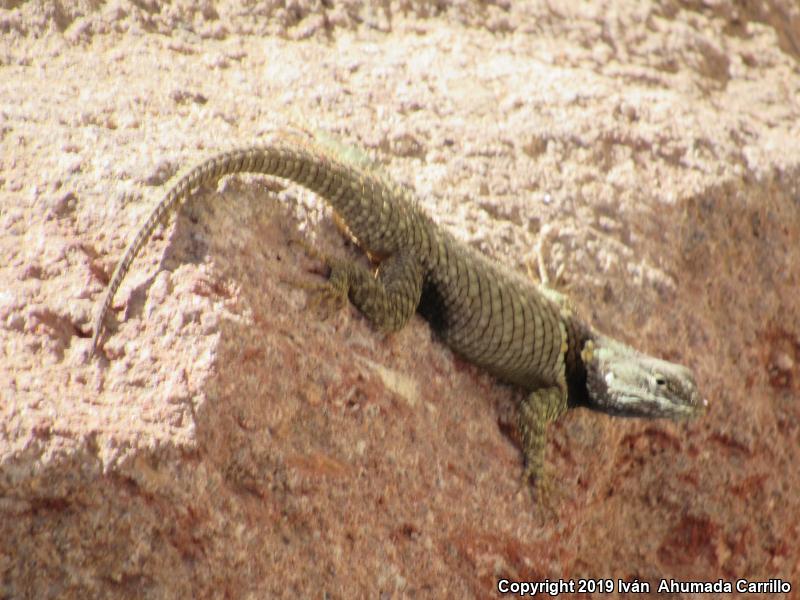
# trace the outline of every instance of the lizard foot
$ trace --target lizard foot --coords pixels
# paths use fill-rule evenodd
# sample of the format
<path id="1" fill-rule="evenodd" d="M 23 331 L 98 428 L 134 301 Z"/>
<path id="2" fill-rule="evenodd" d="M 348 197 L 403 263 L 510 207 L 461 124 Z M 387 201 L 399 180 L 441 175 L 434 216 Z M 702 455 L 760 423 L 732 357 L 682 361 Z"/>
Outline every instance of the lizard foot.
<path id="1" fill-rule="evenodd" d="M 296 285 L 308 291 L 309 295 L 307 303 L 307 307 L 315 313 L 320 320 L 324 321 L 334 314 L 342 310 L 347 304 L 348 299 L 346 291 L 339 288 L 330 281 L 319 282 L 297 281 Z"/>
<path id="2" fill-rule="evenodd" d="M 533 501 L 538 507 L 549 514 L 553 515 L 557 512 L 558 500 L 557 486 L 553 482 L 553 478 L 548 469 L 537 469 L 531 465 L 527 465 L 524 470 L 521 484 L 530 494 Z"/>
<path id="3" fill-rule="evenodd" d="M 330 271 L 326 281 L 311 281 L 297 277 L 283 277 L 283 281 L 294 287 L 305 290 L 309 293 L 308 306 L 323 321 L 344 308 L 348 302 L 348 286 L 345 278 L 341 276 L 340 260 L 327 254 L 311 245 L 305 240 L 301 238 L 290 238 L 289 243 L 299 245 L 307 255 L 322 262 Z"/>
<path id="4" fill-rule="evenodd" d="M 535 495 L 535 502 L 553 510 L 556 503 L 546 458 L 547 432 L 550 423 L 556 420 L 566 409 L 566 393 L 561 386 L 556 385 L 536 390 L 520 402 L 518 414 L 518 426 L 521 437 L 523 455 L 525 460 L 524 482 Z"/>
<path id="5" fill-rule="evenodd" d="M 288 240 L 288 244 L 291 245 L 299 246 L 308 257 L 319 261 L 328 267 L 331 267 L 336 261 L 336 259 L 311 244 L 305 239 L 301 237 L 292 235 Z"/>

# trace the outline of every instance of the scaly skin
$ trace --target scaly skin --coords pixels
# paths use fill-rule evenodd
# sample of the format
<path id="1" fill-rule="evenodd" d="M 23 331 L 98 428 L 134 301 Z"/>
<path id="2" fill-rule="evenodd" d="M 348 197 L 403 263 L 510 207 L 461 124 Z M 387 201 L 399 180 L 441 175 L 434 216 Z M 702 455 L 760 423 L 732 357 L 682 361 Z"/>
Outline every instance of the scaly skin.
<path id="1" fill-rule="evenodd" d="M 642 354 L 619 342 L 600 335 L 574 315 L 567 301 L 558 294 L 538 287 L 484 257 L 437 226 L 419 206 L 412 192 L 381 175 L 365 161 L 347 155 L 333 144 L 285 134 L 263 145 L 229 151 L 206 160 L 176 181 L 142 224 L 116 267 L 94 325 L 92 353 L 96 351 L 104 319 L 113 298 L 135 258 L 161 219 L 170 214 L 191 190 L 230 174 L 259 173 L 286 179 L 311 190 L 327 201 L 358 243 L 379 266 L 376 277 L 369 269 L 347 260 L 327 259 L 331 271 L 326 290 L 334 297 L 347 297 L 377 329 L 389 332 L 402 328 L 417 309 L 453 350 L 503 380 L 531 392 L 520 404 L 518 421 L 526 462 L 525 477 L 538 479 L 543 475 L 547 427 L 567 409 L 569 400 L 613 413 L 651 417 L 682 417 L 696 414 L 704 407 L 689 369 Z"/>

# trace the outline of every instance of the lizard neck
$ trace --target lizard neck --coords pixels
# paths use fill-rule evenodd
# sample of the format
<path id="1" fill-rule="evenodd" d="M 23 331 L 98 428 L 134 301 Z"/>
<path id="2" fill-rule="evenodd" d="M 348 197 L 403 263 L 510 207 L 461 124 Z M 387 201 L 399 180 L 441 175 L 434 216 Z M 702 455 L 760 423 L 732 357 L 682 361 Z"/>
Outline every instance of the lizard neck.
<path id="1" fill-rule="evenodd" d="M 587 372 L 581 354 L 586 343 L 595 338 L 595 334 L 589 325 L 575 315 L 564 317 L 568 346 L 565 361 L 569 403 L 572 406 L 591 406 L 591 400 L 587 386 Z"/>

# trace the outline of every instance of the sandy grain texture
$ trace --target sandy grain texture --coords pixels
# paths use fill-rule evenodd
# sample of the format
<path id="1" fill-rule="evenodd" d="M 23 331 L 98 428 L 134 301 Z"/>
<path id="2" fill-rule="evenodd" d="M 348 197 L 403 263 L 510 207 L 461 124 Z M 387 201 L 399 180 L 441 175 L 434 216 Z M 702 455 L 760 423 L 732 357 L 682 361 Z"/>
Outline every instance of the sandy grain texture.
<path id="1" fill-rule="evenodd" d="M 0 598 L 490 597 L 498 579 L 613 577 L 650 581 L 782 578 L 800 586 L 800 93 L 800 8 L 791 0 L 691 2 L 606 0 L 564 10 L 549 2 L 325 3 L 63 1 L 0 2 Z M 305 293 L 283 282 L 314 265 L 287 240 L 301 232 L 331 252 L 349 252 L 314 197 L 264 177 L 237 177 L 196 193 L 177 218 L 148 245 L 116 299 L 101 362 L 88 358 L 91 317 L 121 250 L 173 174 L 216 150 L 252 142 L 294 117 L 369 149 L 389 174 L 413 187 L 439 222 L 491 256 L 520 270 L 532 270 L 540 247 L 551 280 L 601 329 L 654 354 L 692 366 L 711 404 L 708 416 L 688 424 L 615 419 L 583 409 L 571 411 L 555 428 L 548 459 L 559 475 L 555 508 L 538 510 L 520 489 L 521 463 L 510 420 L 515 393 L 453 356 L 419 319 L 391 338 L 378 335 L 351 309 L 322 322 L 305 309 Z"/>

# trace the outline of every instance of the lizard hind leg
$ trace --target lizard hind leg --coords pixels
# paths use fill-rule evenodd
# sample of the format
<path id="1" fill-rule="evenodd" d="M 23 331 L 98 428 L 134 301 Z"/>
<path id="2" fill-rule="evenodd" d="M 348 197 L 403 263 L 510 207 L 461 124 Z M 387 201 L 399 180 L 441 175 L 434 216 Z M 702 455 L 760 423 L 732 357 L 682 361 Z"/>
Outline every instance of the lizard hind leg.
<path id="1" fill-rule="evenodd" d="M 534 391 L 520 403 L 518 415 L 518 425 L 522 441 L 522 449 L 525 461 L 525 466 L 523 480 L 524 484 L 534 484 L 537 496 L 540 501 L 547 498 L 551 492 L 551 483 L 545 461 L 547 438 L 547 430 L 550 424 L 560 417 L 567 410 L 567 397 L 566 390 L 561 386 L 555 385 L 548 387 L 540 388 Z"/>
<path id="2" fill-rule="evenodd" d="M 291 284 L 310 291 L 312 295 L 309 301 L 310 307 L 321 313 L 323 319 L 344 306 L 349 299 L 374 327 L 388 333 L 401 329 L 413 315 L 420 301 L 424 272 L 412 254 L 399 252 L 382 260 L 376 276 L 373 271 L 349 259 L 334 257 L 324 253 L 301 239 L 293 239 L 292 243 L 300 245 L 309 255 L 325 264 L 330 271 L 327 280 L 314 282 L 290 280 Z"/>
<path id="3" fill-rule="evenodd" d="M 417 309 L 421 298 L 424 275 L 423 270 L 413 253 L 400 251 L 385 258 L 380 262 L 376 277 L 370 272 L 356 264 L 351 264 L 348 273 L 350 285 L 349 298 L 362 314 L 378 329 L 386 333 L 397 331 L 406 325 Z"/>
<path id="4" fill-rule="evenodd" d="M 294 287 L 307 291 L 309 294 L 307 307 L 311 310 L 323 321 L 344 308 L 347 303 L 349 286 L 347 275 L 347 268 L 342 266 L 347 261 L 332 256 L 318 249 L 300 237 L 291 237 L 289 243 L 300 247 L 310 257 L 321 262 L 330 271 L 325 280 L 308 280 L 295 276 L 281 277 L 282 281 Z M 314 269 L 315 274 L 325 276 L 322 272 Z"/>

